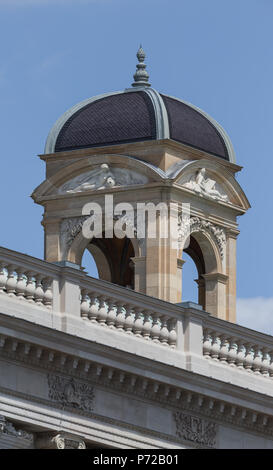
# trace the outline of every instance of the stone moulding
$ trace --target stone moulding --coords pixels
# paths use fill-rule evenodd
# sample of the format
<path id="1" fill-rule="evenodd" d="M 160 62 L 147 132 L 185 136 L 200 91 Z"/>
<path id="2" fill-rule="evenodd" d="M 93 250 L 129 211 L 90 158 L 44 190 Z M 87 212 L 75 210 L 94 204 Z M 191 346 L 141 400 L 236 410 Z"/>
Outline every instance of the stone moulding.
<path id="1" fill-rule="evenodd" d="M 48 374 L 49 398 L 54 401 L 61 402 L 64 406 L 68 406 L 80 409 L 88 412 L 93 411 L 93 402 L 95 397 L 94 388 L 84 382 L 77 380 L 73 378 L 69 378 L 63 377 L 58 375 Z"/>
<path id="2" fill-rule="evenodd" d="M 191 441 L 197 444 L 208 447 L 215 447 L 218 428 L 217 424 L 203 419 L 198 417 L 191 416 L 180 411 L 173 413 L 173 415 L 176 425 L 176 435 L 180 438 L 187 441 Z"/>

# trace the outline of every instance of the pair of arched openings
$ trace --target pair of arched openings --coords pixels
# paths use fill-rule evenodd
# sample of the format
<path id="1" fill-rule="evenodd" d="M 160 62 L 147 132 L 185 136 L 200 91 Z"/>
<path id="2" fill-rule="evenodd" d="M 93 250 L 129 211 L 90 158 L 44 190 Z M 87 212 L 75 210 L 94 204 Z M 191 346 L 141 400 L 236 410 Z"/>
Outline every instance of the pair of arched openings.
<path id="1" fill-rule="evenodd" d="M 134 264 L 131 259 L 143 256 L 139 241 L 135 238 L 130 239 L 126 237 L 120 238 L 114 236 L 113 238 L 98 238 L 94 237 L 90 240 L 85 239 L 80 233 L 74 241 L 69 251 L 68 256 L 70 260 L 86 268 L 88 274 L 124 287 L 128 287 L 134 290 Z M 186 280 L 187 266 L 182 269 L 182 300 L 196 300 L 206 310 L 206 294 L 205 279 L 204 275 L 214 273 L 222 273 L 222 263 L 221 254 L 217 245 L 211 234 L 201 231 L 194 231 L 191 235 L 185 247 L 181 249 L 178 255 L 178 259 L 183 259 L 185 252 L 187 258 L 186 265 L 191 262 L 197 273 L 196 279 L 194 279 L 198 293 L 195 299 L 186 297 L 185 289 L 183 291 L 183 281 L 186 285 L 190 284 Z"/>

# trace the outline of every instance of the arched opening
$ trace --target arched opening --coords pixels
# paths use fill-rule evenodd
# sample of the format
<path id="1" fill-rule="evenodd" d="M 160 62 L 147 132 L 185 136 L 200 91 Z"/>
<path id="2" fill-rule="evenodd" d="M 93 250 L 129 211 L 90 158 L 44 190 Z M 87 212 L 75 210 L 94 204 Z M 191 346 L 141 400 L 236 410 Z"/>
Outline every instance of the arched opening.
<path id="1" fill-rule="evenodd" d="M 190 255 L 188 255 L 184 250 L 183 255 L 183 262 L 184 260 L 183 268 L 183 272 L 182 295 L 182 301 L 188 301 L 198 303 L 198 287 L 196 283 L 197 277 L 198 279 L 198 274 L 196 266 L 193 260 Z"/>
<path id="2" fill-rule="evenodd" d="M 202 306 L 203 309 L 206 309 L 206 294 L 205 279 L 203 276 L 208 272 L 212 272 L 216 267 L 216 259 L 210 254 L 212 253 L 211 249 L 209 250 L 208 240 L 204 238 L 203 234 L 196 232 L 190 236 L 190 243 L 183 251 L 182 258 L 185 262 L 183 266 L 182 277 L 182 297 L 183 301 L 190 300 L 197 303 Z M 193 286 L 197 284 L 197 288 Z M 212 258 L 215 260 L 215 264 L 212 259 Z M 209 253 L 210 257 L 208 258 Z"/>
<path id="3" fill-rule="evenodd" d="M 126 237 L 122 238 L 112 237 L 114 238 L 98 238 L 94 237 L 86 247 L 83 254 L 81 264 L 83 268 L 87 262 L 91 272 L 97 273 L 97 276 L 92 276 L 129 288 L 134 289 L 134 266 L 131 258 L 135 256 L 135 253 L 133 245 L 130 239 Z M 89 270 L 86 271 L 92 275 Z"/>
<path id="4" fill-rule="evenodd" d="M 86 249 L 83 254 L 81 265 L 82 268 L 84 268 L 84 271 L 90 276 L 98 279 L 99 277 L 99 275 L 97 265 L 95 260 L 91 253 L 88 249 Z"/>

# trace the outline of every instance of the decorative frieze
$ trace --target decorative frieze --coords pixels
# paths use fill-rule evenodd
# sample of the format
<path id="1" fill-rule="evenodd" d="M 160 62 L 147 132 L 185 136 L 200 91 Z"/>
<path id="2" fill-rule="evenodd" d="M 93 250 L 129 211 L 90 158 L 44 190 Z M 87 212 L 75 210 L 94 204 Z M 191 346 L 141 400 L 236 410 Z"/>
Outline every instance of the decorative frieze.
<path id="1" fill-rule="evenodd" d="M 65 406 L 81 409 L 80 410 L 91 412 L 93 409 L 93 404 L 95 396 L 94 392 L 94 388 L 82 381 L 69 377 L 63 377 L 58 375 L 48 374 L 49 398 L 54 401 L 60 403 Z"/>
<path id="2" fill-rule="evenodd" d="M 209 447 L 215 447 L 218 428 L 217 424 L 206 420 L 202 418 L 197 417 L 186 414 L 180 411 L 173 413 L 176 426 L 176 435 L 180 438 L 184 440 L 193 442 L 202 446 Z"/>

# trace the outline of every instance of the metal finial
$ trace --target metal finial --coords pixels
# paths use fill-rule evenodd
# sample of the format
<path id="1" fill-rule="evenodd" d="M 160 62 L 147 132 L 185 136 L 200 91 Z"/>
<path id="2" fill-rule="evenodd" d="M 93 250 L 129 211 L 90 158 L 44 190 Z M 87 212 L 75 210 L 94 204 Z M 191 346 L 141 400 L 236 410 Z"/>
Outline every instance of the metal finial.
<path id="1" fill-rule="evenodd" d="M 146 70 L 146 64 L 144 63 L 145 57 L 145 53 L 141 45 L 140 46 L 136 54 L 139 62 L 136 66 L 136 71 L 134 75 L 134 83 L 132 83 L 133 88 L 134 87 L 141 86 L 145 86 L 149 87 L 150 85 L 148 81 L 149 79 L 149 75 L 147 71 Z"/>

